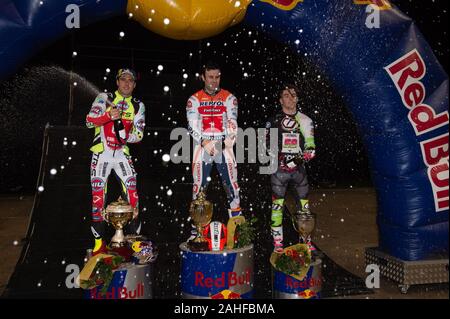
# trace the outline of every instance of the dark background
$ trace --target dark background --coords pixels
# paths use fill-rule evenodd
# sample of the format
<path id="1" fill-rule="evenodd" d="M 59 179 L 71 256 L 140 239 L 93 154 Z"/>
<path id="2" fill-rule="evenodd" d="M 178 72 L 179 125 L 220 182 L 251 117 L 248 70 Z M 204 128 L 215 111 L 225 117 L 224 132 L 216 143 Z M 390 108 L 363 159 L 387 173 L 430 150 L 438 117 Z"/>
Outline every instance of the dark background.
<path id="1" fill-rule="evenodd" d="M 287 47 L 263 34 L 241 24 L 213 38 L 199 41 L 176 41 L 157 36 L 126 17 L 121 17 L 95 24 L 78 30 L 42 51 L 20 69 L 16 75 L 0 84 L 0 168 L 0 193 L 34 193 L 39 167 L 43 132 L 45 125 L 84 125 L 84 118 L 95 95 L 79 76 L 70 77 L 70 70 L 83 77 L 103 91 L 115 89 L 114 76 L 119 67 L 130 66 L 138 71 L 140 78 L 135 95 L 147 105 L 147 134 L 158 133 L 161 140 L 166 140 L 171 129 L 178 126 L 186 127 L 185 104 L 188 97 L 202 86 L 195 75 L 203 61 L 213 58 L 222 64 L 223 71 L 222 87 L 232 91 L 239 99 L 239 126 L 243 128 L 252 127 L 262 127 L 266 118 L 276 110 L 276 87 L 285 80 L 297 83 L 301 91 L 301 110 L 314 120 L 316 127 L 317 159 L 308 168 L 312 187 L 353 187 L 371 185 L 367 158 L 355 124 L 344 103 L 333 89 L 333 84 L 328 82 L 313 65 L 299 57 Z M 392 2 L 416 21 L 441 63 L 448 72 L 448 56 L 449 52 L 447 26 L 447 1 L 412 1 L 398 0 Z M 160 155 L 169 151 L 171 145 L 165 144 L 147 164 L 151 167 L 151 161 L 161 159 Z M 156 75 L 158 64 L 165 68 L 160 74 Z M 171 88 L 169 94 L 162 91 L 165 84 Z M 69 117 L 69 105 L 72 99 L 73 111 Z M 69 88 L 73 82 L 78 82 L 71 93 Z M 125 32 L 125 38 L 118 37 L 121 31 Z M 188 74 L 188 79 L 183 79 L 183 73 Z M 112 69 L 110 74 L 105 73 L 107 68 Z M 134 154 L 139 155 L 139 145 Z"/>

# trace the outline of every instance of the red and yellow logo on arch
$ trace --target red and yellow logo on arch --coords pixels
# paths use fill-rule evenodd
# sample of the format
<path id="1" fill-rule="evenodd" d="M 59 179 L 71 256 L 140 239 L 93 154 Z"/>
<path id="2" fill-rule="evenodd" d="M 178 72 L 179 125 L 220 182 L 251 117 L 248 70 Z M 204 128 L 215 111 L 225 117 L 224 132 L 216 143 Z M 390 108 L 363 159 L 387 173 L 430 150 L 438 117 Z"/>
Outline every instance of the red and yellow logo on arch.
<path id="1" fill-rule="evenodd" d="M 353 0 L 354 4 L 359 5 L 372 5 L 376 6 L 379 10 L 388 10 L 392 8 L 392 7 L 389 1 L 387 0 Z"/>
<path id="2" fill-rule="evenodd" d="M 299 3 L 304 1 L 302 0 L 259 0 L 262 2 L 268 3 L 278 8 L 279 9 L 287 11 L 294 9 L 297 5 Z"/>

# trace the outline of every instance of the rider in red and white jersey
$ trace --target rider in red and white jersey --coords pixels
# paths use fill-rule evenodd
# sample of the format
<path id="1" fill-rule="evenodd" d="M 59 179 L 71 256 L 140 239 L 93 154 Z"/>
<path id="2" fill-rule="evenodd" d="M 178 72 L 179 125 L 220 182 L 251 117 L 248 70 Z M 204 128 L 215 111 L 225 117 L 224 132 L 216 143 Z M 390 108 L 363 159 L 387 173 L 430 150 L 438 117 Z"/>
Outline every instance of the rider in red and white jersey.
<path id="1" fill-rule="evenodd" d="M 94 255 L 106 251 L 106 246 L 102 239 L 105 232 L 105 225 L 103 213 L 109 175 L 113 171 L 120 182 L 123 195 L 134 209 L 133 220 L 130 225 L 130 232 L 140 233 L 140 223 L 138 219 L 138 200 L 136 172 L 126 143 L 139 143 L 143 139 L 145 124 L 145 107 L 143 103 L 131 96 L 136 85 L 136 73 L 130 69 L 120 69 L 117 75 L 117 84 L 118 88 L 115 93 L 102 93 L 97 96 L 86 118 L 86 127 L 95 129 L 93 144 L 90 149 L 93 153 L 91 164 L 92 210 L 92 223 L 91 230 L 95 238 Z M 119 124 L 119 120 L 123 123 L 123 127 Z"/>
<path id="2" fill-rule="evenodd" d="M 204 68 L 201 76 L 205 87 L 190 97 L 186 107 L 189 132 L 195 141 L 192 169 L 193 177 L 193 199 L 195 199 L 202 188 L 206 186 L 211 172 L 213 163 L 215 163 L 226 190 L 229 204 L 229 216 L 233 217 L 241 215 L 239 189 L 237 178 L 237 167 L 233 147 L 236 142 L 238 125 L 237 120 L 238 103 L 236 97 L 228 91 L 220 88 L 221 73 L 218 65 L 210 61 Z"/>

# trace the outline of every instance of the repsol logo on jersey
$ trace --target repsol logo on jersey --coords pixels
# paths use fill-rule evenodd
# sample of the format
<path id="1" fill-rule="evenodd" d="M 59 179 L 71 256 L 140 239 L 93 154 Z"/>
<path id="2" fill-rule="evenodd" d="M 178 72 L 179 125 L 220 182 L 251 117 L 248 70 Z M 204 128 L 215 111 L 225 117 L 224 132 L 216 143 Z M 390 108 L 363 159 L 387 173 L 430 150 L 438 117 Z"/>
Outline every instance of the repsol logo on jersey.
<path id="1" fill-rule="evenodd" d="M 103 179 L 99 178 L 95 178 L 91 180 L 92 190 L 95 192 L 102 191 L 104 189 L 105 183 Z"/>
<path id="2" fill-rule="evenodd" d="M 208 101 L 204 102 L 200 102 L 200 106 L 224 106 L 224 105 L 223 101 Z"/>
<path id="3" fill-rule="evenodd" d="M 136 186 L 137 184 L 136 179 L 135 177 L 131 177 L 126 180 L 125 185 L 128 190 L 136 190 Z"/>

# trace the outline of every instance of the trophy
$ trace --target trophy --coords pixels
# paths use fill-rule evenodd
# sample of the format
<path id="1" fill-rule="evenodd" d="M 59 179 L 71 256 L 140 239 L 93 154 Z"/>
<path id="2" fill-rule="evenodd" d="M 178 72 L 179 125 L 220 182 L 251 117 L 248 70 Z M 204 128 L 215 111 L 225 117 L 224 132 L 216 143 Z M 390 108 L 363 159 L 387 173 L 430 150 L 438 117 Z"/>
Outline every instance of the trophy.
<path id="1" fill-rule="evenodd" d="M 195 238 L 187 243 L 188 247 L 191 251 L 208 251 L 209 249 L 207 240 L 203 237 L 203 229 L 211 222 L 213 211 L 213 207 L 212 203 L 206 200 L 206 195 L 201 191 L 198 195 L 196 200 L 192 201 L 190 208 L 190 216 L 197 230 L 197 234 Z"/>
<path id="2" fill-rule="evenodd" d="M 294 228 L 299 234 L 300 240 L 303 244 L 308 244 L 306 243 L 310 240 L 311 234 L 315 228 L 316 216 L 314 213 L 309 213 L 297 212 L 296 214 L 292 215 L 292 221 Z"/>
<path id="3" fill-rule="evenodd" d="M 134 210 L 132 206 L 130 205 L 120 197 L 117 201 L 110 204 L 107 207 L 104 214 L 105 218 L 108 223 L 113 225 L 116 230 L 114 236 L 112 237 L 110 247 L 116 248 L 123 247 L 127 242 L 124 235 L 123 228 L 132 218 Z"/>

